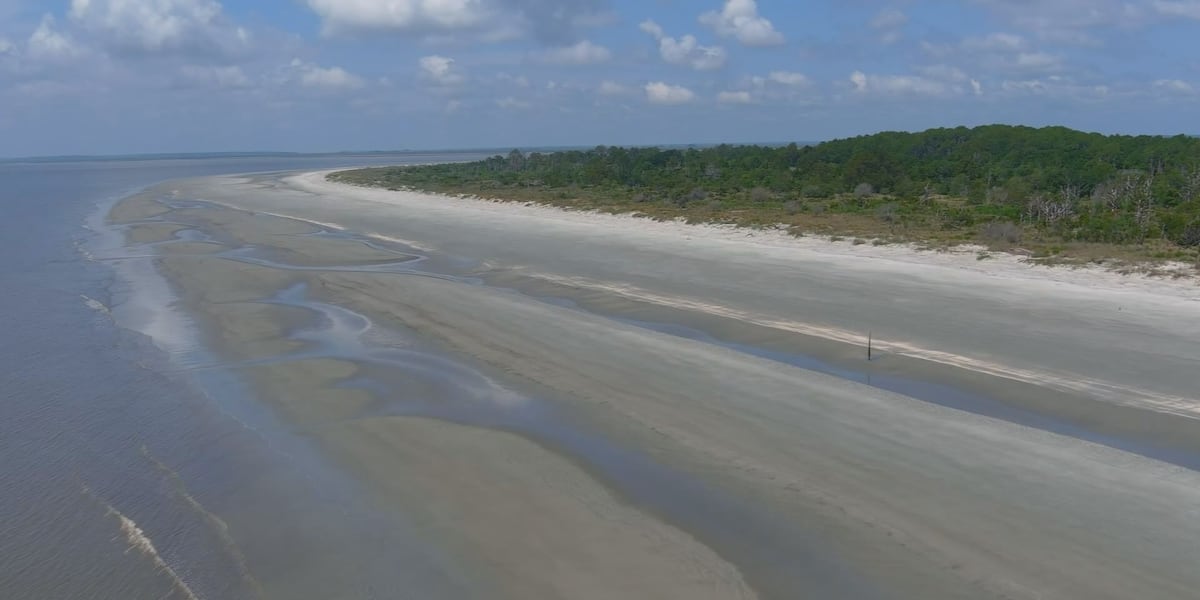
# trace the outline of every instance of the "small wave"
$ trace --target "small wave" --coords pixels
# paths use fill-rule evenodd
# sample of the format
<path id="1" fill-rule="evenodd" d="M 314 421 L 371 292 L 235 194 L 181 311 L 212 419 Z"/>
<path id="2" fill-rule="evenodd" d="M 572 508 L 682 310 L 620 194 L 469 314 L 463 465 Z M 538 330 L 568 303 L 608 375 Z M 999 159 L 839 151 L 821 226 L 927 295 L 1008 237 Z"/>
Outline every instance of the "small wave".
<path id="1" fill-rule="evenodd" d="M 423 252 L 432 252 L 436 250 L 429 246 L 418 243 L 411 240 L 404 239 L 372 232 L 364 233 L 366 238 L 387 242 L 401 244 Z"/>
<path id="2" fill-rule="evenodd" d="M 84 295 L 80 295 L 80 297 L 84 302 L 85 305 L 96 311 L 106 315 L 111 315 L 111 311 L 106 305 L 99 301 Z"/>
<path id="3" fill-rule="evenodd" d="M 136 551 L 151 560 L 157 569 L 166 574 L 171 581 L 175 591 L 179 593 L 188 600 L 202 600 L 190 588 L 173 568 L 161 557 L 152 541 L 135 522 L 96 494 L 85 484 L 81 484 L 81 489 L 84 494 L 92 498 L 106 509 L 106 516 L 112 516 L 117 518 L 120 531 L 129 546 L 125 553 Z"/>
<path id="4" fill-rule="evenodd" d="M 347 231 L 346 227 L 337 223 L 325 222 L 312 219 L 304 218 L 272 212 L 259 210 L 255 210 L 252 214 L 264 215 L 276 217 L 305 223 L 319 227 L 335 231 Z M 225 204 L 214 202 L 223 206 L 235 208 Z"/>
<path id="5" fill-rule="evenodd" d="M 85 243 L 77 240 L 74 244 L 76 251 L 87 261 L 95 262 L 96 259 L 93 253 L 86 247 Z M 84 227 L 94 232 L 91 228 L 85 225 Z"/>
<path id="6" fill-rule="evenodd" d="M 179 474 L 149 452 L 144 444 L 141 448 L 142 454 L 163 476 L 169 480 L 174 491 L 186 505 L 198 514 L 208 524 L 220 541 L 223 547 L 237 566 L 239 574 L 248 585 L 261 597 L 262 593 L 260 586 L 250 573 L 246 559 L 230 533 L 228 525 L 222 518 L 208 510 L 188 492 L 186 485 Z"/>

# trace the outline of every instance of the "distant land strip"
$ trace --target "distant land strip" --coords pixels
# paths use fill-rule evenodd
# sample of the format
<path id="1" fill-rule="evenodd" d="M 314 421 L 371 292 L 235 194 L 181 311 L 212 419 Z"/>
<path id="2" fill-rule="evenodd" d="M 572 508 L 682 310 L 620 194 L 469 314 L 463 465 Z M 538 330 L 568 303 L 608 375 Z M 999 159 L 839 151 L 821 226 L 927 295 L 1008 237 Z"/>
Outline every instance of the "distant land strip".
<path id="1" fill-rule="evenodd" d="M 648 217 L 760 227 L 784 225 L 795 235 L 819 234 L 878 244 L 912 242 L 937 247 L 978 243 L 991 251 L 1014 252 L 1045 263 L 1103 264 L 1112 268 L 1151 271 L 1165 263 L 1186 263 L 1200 269 L 1200 139 L 1185 134 L 1173 137 L 1105 135 L 1055 127 L 990 126 L 931 129 L 920 133 L 887 132 L 808 145 L 723 145 L 700 148 L 639 148 L 605 147 L 554 152 L 511 152 L 475 162 L 362 169 L 332 173 L 330 180 L 358 185 L 547 204 L 568 208 L 637 214 Z"/>

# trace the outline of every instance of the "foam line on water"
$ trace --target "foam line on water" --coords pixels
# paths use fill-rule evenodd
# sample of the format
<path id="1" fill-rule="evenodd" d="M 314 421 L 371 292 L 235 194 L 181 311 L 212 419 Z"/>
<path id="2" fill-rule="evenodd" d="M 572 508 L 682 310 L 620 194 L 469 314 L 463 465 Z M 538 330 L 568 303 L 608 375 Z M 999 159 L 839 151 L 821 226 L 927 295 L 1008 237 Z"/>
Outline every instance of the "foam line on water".
<path id="1" fill-rule="evenodd" d="M 99 313 L 111 316 L 111 310 L 103 303 L 86 295 L 81 294 L 80 297 L 86 306 Z"/>
<path id="2" fill-rule="evenodd" d="M 106 511 L 106 515 L 117 519 L 120 533 L 128 545 L 126 553 L 135 551 L 150 560 L 157 570 L 165 574 L 172 583 L 173 591 L 178 593 L 188 600 L 201 600 L 199 596 L 195 594 L 175 569 L 170 566 L 159 553 L 153 542 L 139 526 L 135 521 L 120 511 L 93 491 L 85 484 L 81 484 L 81 492 L 101 505 Z"/>
<path id="3" fill-rule="evenodd" d="M 260 585 L 250 572 L 247 561 L 240 548 L 230 533 L 228 525 L 222 518 L 208 510 L 197 500 L 190 493 L 185 483 L 180 475 L 152 454 L 146 446 L 142 445 L 140 449 L 142 454 L 169 482 L 174 493 L 206 522 L 220 541 L 224 550 L 229 554 L 244 581 L 261 597 L 262 590 Z"/>

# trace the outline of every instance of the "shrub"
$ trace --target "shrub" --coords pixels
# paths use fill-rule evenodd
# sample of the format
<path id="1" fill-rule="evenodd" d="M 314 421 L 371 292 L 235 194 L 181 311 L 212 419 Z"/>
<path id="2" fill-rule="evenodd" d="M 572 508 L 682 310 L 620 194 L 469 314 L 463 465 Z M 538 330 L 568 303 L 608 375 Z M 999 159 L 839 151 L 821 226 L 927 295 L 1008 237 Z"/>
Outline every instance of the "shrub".
<path id="1" fill-rule="evenodd" d="M 795 200 L 791 200 L 784 203 L 783 208 L 787 215 L 795 215 L 799 213 L 802 207 L 801 203 Z"/>
<path id="2" fill-rule="evenodd" d="M 860 199 L 872 195 L 875 191 L 873 186 L 868 183 L 860 183 L 854 189 L 854 197 Z"/>
<path id="3" fill-rule="evenodd" d="M 1200 247 L 1200 223 L 1196 223 L 1186 227 L 1176 240 L 1180 246 L 1189 247 Z"/>
<path id="4" fill-rule="evenodd" d="M 982 233 L 985 238 L 992 241 L 1001 241 L 1013 244 L 1021 242 L 1023 234 L 1022 229 L 1016 224 L 1009 222 L 994 222 L 986 225 L 983 229 Z"/>
<path id="5" fill-rule="evenodd" d="M 802 196 L 814 198 L 823 198 L 828 196 L 827 192 L 822 186 L 814 184 L 804 186 L 802 192 Z"/>
<path id="6" fill-rule="evenodd" d="M 892 224 L 898 222 L 900 217 L 898 204 L 893 202 L 879 206 L 876 210 L 876 217 L 885 223 Z"/>
<path id="7" fill-rule="evenodd" d="M 773 194 L 768 189 L 761 187 L 756 187 L 750 190 L 750 200 L 756 203 L 765 203 L 769 201 L 773 198 Z"/>

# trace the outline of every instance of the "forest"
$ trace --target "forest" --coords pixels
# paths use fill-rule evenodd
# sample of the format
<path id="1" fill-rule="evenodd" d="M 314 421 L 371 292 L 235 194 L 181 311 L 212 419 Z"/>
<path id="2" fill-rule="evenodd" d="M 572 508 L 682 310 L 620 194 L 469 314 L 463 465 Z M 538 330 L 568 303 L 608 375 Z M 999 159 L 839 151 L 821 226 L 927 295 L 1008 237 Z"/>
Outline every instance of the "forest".
<path id="1" fill-rule="evenodd" d="M 990 126 L 931 129 L 920 133 L 887 132 L 808 145 L 765 146 L 735 145 L 680 149 L 599 147 L 589 150 L 536 153 L 516 151 L 477 162 L 368 169 L 333 174 L 332 178 L 350 183 L 550 203 L 563 206 L 639 213 L 654 217 L 760 225 L 783 223 L 799 234 L 812 232 L 906 239 L 980 240 L 994 244 L 1037 243 L 1061 251 L 1053 242 L 1146 245 L 1183 251 L 1165 258 L 1191 257 L 1187 249 L 1200 248 L 1200 138 L 1104 135 L 1056 127 Z"/>

